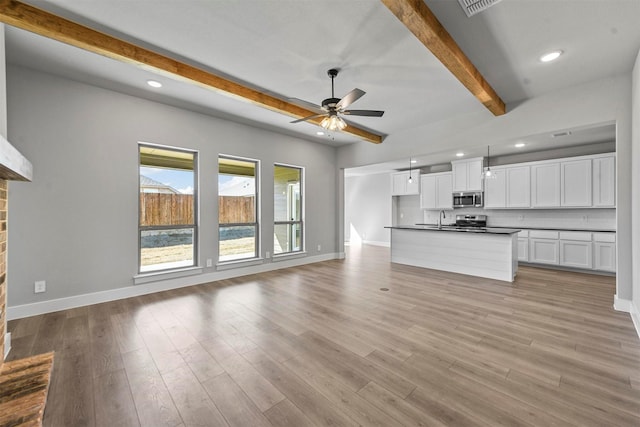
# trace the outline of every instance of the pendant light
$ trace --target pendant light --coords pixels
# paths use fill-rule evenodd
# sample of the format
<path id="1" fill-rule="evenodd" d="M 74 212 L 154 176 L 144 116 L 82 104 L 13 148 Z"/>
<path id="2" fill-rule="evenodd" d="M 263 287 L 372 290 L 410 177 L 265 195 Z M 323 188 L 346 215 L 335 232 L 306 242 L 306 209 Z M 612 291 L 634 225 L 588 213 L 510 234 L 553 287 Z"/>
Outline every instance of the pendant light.
<path id="1" fill-rule="evenodd" d="M 490 146 L 488 146 L 487 149 L 487 167 L 486 171 L 484 171 L 483 175 L 484 179 L 492 179 L 496 178 L 496 175 L 491 171 L 490 166 Z"/>
<path id="2" fill-rule="evenodd" d="M 410 157 L 409 162 L 409 175 L 408 182 L 410 185 L 413 181 L 411 173 L 412 173 L 412 162 Z"/>

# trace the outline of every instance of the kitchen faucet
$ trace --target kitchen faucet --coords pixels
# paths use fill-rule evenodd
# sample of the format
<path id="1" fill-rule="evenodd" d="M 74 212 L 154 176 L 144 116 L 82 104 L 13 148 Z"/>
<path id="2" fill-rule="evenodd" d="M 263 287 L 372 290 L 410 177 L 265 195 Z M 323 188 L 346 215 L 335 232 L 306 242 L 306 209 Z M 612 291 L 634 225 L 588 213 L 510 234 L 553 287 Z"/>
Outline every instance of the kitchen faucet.
<path id="1" fill-rule="evenodd" d="M 442 227 L 442 219 L 447 217 L 446 216 L 444 210 L 441 210 L 439 214 L 438 223 L 438 228 L 441 229 Z"/>

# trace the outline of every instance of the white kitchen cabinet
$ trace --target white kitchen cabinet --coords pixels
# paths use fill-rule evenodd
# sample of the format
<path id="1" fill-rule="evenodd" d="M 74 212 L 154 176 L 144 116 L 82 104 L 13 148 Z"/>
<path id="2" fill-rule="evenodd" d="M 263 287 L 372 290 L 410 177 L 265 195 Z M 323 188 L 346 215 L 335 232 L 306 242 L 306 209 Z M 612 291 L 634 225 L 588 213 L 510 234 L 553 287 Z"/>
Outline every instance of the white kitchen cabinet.
<path id="1" fill-rule="evenodd" d="M 531 230 L 529 234 L 529 259 L 531 263 L 554 264 L 559 264 L 559 248 L 558 231 Z"/>
<path id="2" fill-rule="evenodd" d="M 484 208 L 506 208 L 506 168 L 491 168 L 492 174 L 494 177 L 491 179 L 485 179 L 484 188 Z"/>
<path id="3" fill-rule="evenodd" d="M 483 158 L 476 158 L 467 160 L 453 161 L 452 164 L 453 192 L 478 191 L 483 191 L 483 186 L 482 174 L 483 168 Z"/>
<path id="4" fill-rule="evenodd" d="M 423 209 L 432 209 L 436 210 L 453 208 L 452 203 L 452 173 L 448 172 L 444 173 L 428 174 L 419 176 L 421 181 L 420 186 L 421 190 L 420 195 L 420 207 Z"/>
<path id="5" fill-rule="evenodd" d="M 419 194 L 420 186 L 420 174 L 418 170 L 410 172 L 399 172 L 391 174 L 392 196 L 405 195 L 415 195 Z M 412 182 L 408 183 L 410 175 L 412 178 Z"/>
<path id="6" fill-rule="evenodd" d="M 593 267 L 592 256 L 592 239 L 591 232 L 585 232 L 563 231 L 559 233 L 560 255 L 560 265 L 570 267 L 589 269 Z"/>
<path id="7" fill-rule="evenodd" d="M 436 209 L 453 209 L 452 184 L 452 173 L 443 173 L 436 176 L 437 202 Z"/>
<path id="8" fill-rule="evenodd" d="M 593 158 L 592 162 L 593 180 L 593 192 L 592 207 L 610 207 L 612 208 L 616 206 L 615 189 L 615 155 L 609 155 L 601 157 Z"/>
<path id="9" fill-rule="evenodd" d="M 566 207 L 592 207 L 592 163 L 590 158 L 571 161 L 564 161 L 560 163 L 561 171 L 561 206 Z"/>
<path id="10" fill-rule="evenodd" d="M 506 207 L 530 207 L 530 166 L 519 166 L 517 167 L 509 167 L 505 169 L 506 173 Z"/>
<path id="11" fill-rule="evenodd" d="M 521 230 L 518 234 L 517 243 L 518 261 L 529 262 L 529 230 Z"/>
<path id="12" fill-rule="evenodd" d="M 560 194 L 560 162 L 549 163 L 535 164 L 531 165 L 531 207 L 536 208 L 544 208 L 559 207 L 561 199 Z"/>
<path id="13" fill-rule="evenodd" d="M 616 270 L 616 252 L 615 233 L 593 233 L 594 266 L 592 267 L 596 270 L 615 272 Z"/>

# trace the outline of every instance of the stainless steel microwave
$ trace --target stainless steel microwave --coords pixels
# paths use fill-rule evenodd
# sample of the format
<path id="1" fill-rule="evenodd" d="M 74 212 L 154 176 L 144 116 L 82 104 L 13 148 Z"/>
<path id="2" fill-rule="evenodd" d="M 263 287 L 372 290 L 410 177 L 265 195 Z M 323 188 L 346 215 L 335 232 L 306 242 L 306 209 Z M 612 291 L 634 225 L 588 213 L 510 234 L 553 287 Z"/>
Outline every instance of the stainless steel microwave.
<path id="1" fill-rule="evenodd" d="M 457 192 L 453 194 L 453 208 L 472 207 L 483 207 L 483 192 Z"/>

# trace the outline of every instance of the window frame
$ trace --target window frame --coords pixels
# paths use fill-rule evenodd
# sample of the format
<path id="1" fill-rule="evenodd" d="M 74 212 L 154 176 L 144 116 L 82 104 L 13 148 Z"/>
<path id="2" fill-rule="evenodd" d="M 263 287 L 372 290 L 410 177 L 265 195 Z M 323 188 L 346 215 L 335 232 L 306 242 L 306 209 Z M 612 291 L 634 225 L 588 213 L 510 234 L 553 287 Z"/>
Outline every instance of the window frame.
<path id="1" fill-rule="evenodd" d="M 302 166 L 276 162 L 274 165 L 274 233 L 275 236 L 275 227 L 279 225 L 290 225 L 299 224 L 300 228 L 300 248 L 294 251 L 292 250 L 285 252 L 275 253 L 275 238 L 273 244 L 273 251 L 274 257 L 278 257 L 299 254 L 305 252 L 305 204 L 305 168 Z M 276 214 L 275 211 L 275 168 L 277 167 L 296 169 L 300 171 L 300 181 L 299 185 L 300 191 L 300 219 L 293 221 L 275 221 Z"/>
<path id="2" fill-rule="evenodd" d="M 254 174 L 255 184 L 254 182 L 255 191 L 254 195 L 255 199 L 254 203 L 255 211 L 255 222 L 251 223 L 220 223 L 220 206 L 218 201 L 217 218 L 216 222 L 218 227 L 217 233 L 218 249 L 217 265 L 251 262 L 260 259 L 262 239 L 260 234 L 261 228 L 261 206 L 260 202 L 261 198 L 260 178 L 261 164 L 260 160 L 252 158 L 219 153 L 217 157 L 217 196 L 219 201 L 220 193 L 219 177 L 220 175 L 220 158 L 250 163 L 255 164 Z M 245 226 L 255 226 L 255 250 L 253 256 L 233 259 L 221 260 L 220 243 L 220 231 L 222 227 L 242 227 Z"/>
<path id="3" fill-rule="evenodd" d="M 152 275 L 199 267 L 199 160 L 199 151 L 194 149 L 144 142 L 138 142 L 137 147 L 138 163 L 137 167 L 138 171 L 138 190 L 137 194 L 138 216 L 137 234 L 138 252 L 138 275 Z M 141 187 L 140 178 L 141 158 L 141 147 L 147 147 L 170 151 L 186 153 L 193 155 L 193 224 L 182 225 L 141 226 L 141 205 L 140 201 Z M 142 271 L 142 232 L 149 230 L 166 230 L 169 229 L 193 229 L 193 261 L 191 265 L 158 269 Z"/>

